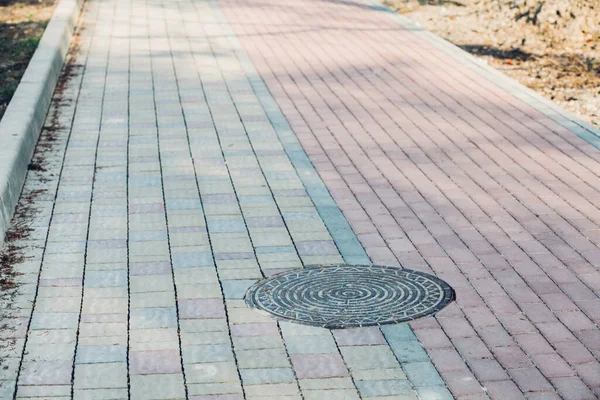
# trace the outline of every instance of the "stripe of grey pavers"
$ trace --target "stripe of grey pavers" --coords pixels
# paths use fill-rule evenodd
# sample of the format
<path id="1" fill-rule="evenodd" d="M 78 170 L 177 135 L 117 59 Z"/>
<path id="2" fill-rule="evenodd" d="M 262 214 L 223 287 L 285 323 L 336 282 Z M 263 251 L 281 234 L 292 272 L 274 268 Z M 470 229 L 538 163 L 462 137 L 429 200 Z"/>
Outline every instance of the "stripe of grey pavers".
<path id="1" fill-rule="evenodd" d="M 28 165 L 31 159 L 35 145 L 46 116 L 54 90 L 61 72 L 75 26 L 84 0 L 61 0 L 39 43 L 37 48 L 0 123 L 0 237 L 4 238 L 5 233 L 8 229 L 25 180 Z"/>
<path id="2" fill-rule="evenodd" d="M 567 111 L 541 95 L 519 83 L 486 63 L 476 58 L 459 47 L 428 31 L 406 17 L 399 14 L 382 4 L 377 0 L 368 0 L 372 9 L 386 13 L 404 28 L 411 31 L 414 35 L 424 40 L 439 50 L 450 56 L 456 61 L 511 94 L 561 126 L 572 132 L 595 147 L 600 149 L 600 130 L 587 122 Z"/>

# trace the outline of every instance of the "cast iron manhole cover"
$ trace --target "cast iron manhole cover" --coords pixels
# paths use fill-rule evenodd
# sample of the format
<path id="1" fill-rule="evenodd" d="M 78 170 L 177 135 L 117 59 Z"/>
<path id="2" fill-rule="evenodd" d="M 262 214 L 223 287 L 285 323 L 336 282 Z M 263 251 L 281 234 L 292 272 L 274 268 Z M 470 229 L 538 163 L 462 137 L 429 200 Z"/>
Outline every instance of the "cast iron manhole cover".
<path id="1" fill-rule="evenodd" d="M 454 300 L 455 296 L 454 290 L 445 282 L 431 275 L 409 269 L 381 266 L 356 266 L 341 265 L 335 266 L 315 267 L 288 271 L 258 282 L 249 289 L 245 298 L 247 304 L 251 307 L 268 313 L 279 319 L 332 329 L 380 325 L 411 321 L 437 312 Z"/>

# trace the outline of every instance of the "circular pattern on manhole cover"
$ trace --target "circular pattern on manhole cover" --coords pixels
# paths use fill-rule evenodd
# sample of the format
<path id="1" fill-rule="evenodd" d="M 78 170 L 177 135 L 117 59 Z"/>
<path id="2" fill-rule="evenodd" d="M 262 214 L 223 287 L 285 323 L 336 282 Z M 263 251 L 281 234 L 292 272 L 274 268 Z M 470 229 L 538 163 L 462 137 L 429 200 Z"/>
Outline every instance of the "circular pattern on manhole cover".
<path id="1" fill-rule="evenodd" d="M 454 290 L 445 282 L 431 275 L 414 270 L 383 266 L 358 266 L 338 265 L 336 266 L 314 267 L 288 271 L 258 282 L 247 291 L 245 299 L 248 306 L 268 313 L 279 319 L 332 329 L 390 324 L 414 320 L 437 312 L 454 300 L 455 296 Z"/>

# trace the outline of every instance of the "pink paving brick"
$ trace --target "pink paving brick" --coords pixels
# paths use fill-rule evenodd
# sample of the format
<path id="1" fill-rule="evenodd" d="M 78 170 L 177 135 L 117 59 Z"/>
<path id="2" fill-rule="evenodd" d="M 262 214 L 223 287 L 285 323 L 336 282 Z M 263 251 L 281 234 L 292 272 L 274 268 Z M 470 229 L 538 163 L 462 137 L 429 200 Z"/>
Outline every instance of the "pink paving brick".
<path id="1" fill-rule="evenodd" d="M 483 382 L 492 381 L 501 381 L 508 380 L 509 376 L 504 369 L 496 360 L 490 359 L 473 359 L 468 362 L 471 369 L 475 375 L 479 380 Z"/>
<path id="2" fill-rule="evenodd" d="M 600 365 L 596 362 L 590 362 L 592 363 L 582 364 L 576 365 L 574 368 L 577 373 L 587 385 L 591 388 L 595 389 L 600 388 Z"/>
<path id="3" fill-rule="evenodd" d="M 465 372 L 469 370 L 468 369 L 458 352 L 452 349 L 427 349 L 430 357 L 434 363 L 439 372 L 461 371 Z"/>
<path id="4" fill-rule="evenodd" d="M 454 339 L 453 343 L 461 354 L 463 358 L 468 359 L 474 359 L 487 358 L 492 356 L 491 352 L 488 349 L 484 343 L 480 338 L 476 337 L 470 337 L 468 338 L 462 338 Z"/>
<path id="5" fill-rule="evenodd" d="M 536 355 L 532 355 L 532 359 L 536 365 L 545 376 L 550 378 L 554 377 L 571 376 L 575 374 L 575 371 L 557 354 L 538 354 Z"/>
<path id="6" fill-rule="evenodd" d="M 460 371 L 451 371 L 440 374 L 448 386 L 454 396 L 458 397 L 468 395 L 480 395 L 483 390 L 476 378 L 471 373 Z"/>
<path id="7" fill-rule="evenodd" d="M 561 396 L 557 393 L 554 391 L 541 391 L 539 392 L 533 392 L 527 393 L 527 398 L 533 400 L 561 400 Z"/>
<path id="8" fill-rule="evenodd" d="M 452 347 L 452 344 L 442 329 L 419 329 L 415 330 L 415 334 L 420 342 L 425 348 L 430 349 L 448 349 Z"/>
<path id="9" fill-rule="evenodd" d="M 438 318 L 438 321 L 450 338 L 461 338 L 472 337 L 477 335 L 472 327 L 465 318 Z"/>
<path id="10" fill-rule="evenodd" d="M 505 380 L 503 381 L 497 381 L 485 382 L 485 386 L 492 400 L 523 400 L 526 398 L 519 388 L 515 384 L 515 383 L 509 380 Z"/>
<path id="11" fill-rule="evenodd" d="M 486 326 L 477 328 L 477 333 L 486 344 L 489 348 L 510 346 L 514 344 L 513 340 L 503 327 L 500 325 L 495 325 L 491 326 Z"/>
<path id="12" fill-rule="evenodd" d="M 595 360 L 594 356 L 586 349 L 584 345 L 579 342 L 575 341 L 570 341 L 566 342 L 561 342 L 554 344 L 559 354 L 568 362 L 573 365 L 582 364 L 591 362 Z"/>
<path id="13" fill-rule="evenodd" d="M 527 368 L 511 369 L 507 370 L 509 374 L 520 389 L 525 392 L 547 391 L 552 390 L 552 386 L 548 380 L 544 377 L 538 369 L 531 367 Z"/>
<path id="14" fill-rule="evenodd" d="M 160 374 L 171 374 L 181 372 L 181 363 L 179 350 L 157 350 L 153 351 L 134 351 L 130 353 L 130 374 L 135 375 Z"/>
<path id="15" fill-rule="evenodd" d="M 493 349 L 494 354 L 497 360 L 507 369 L 514 369 L 531 367 L 532 363 L 527 356 L 519 347 L 515 346 L 511 346 L 507 347 L 500 347 Z"/>
<path id="16" fill-rule="evenodd" d="M 526 353 L 530 355 L 539 354 L 549 354 L 554 353 L 554 349 L 550 345 L 544 338 L 543 336 L 537 333 L 529 333 L 525 334 L 515 335 L 514 338 L 517 343 Z"/>
<path id="17" fill-rule="evenodd" d="M 596 397 L 592 391 L 577 377 L 558 377 L 551 380 L 553 384 L 556 388 L 558 392 L 564 399 L 569 400 L 574 400 L 576 399 L 581 400 L 585 399 L 590 400 L 594 400 Z"/>

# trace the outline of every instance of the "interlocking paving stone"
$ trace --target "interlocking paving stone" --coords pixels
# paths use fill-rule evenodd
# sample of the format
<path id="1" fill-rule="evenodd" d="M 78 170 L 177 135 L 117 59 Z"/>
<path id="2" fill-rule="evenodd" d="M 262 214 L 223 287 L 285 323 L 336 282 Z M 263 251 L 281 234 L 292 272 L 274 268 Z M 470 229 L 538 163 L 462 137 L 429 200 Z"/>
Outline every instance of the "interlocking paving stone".
<path id="1" fill-rule="evenodd" d="M 443 385 L 443 382 L 439 376 L 434 366 L 430 362 L 427 361 L 423 362 L 411 362 L 403 364 L 403 368 L 413 385 L 418 386 L 436 386 Z"/>
<path id="2" fill-rule="evenodd" d="M 127 352 L 127 347 L 119 345 L 107 346 L 85 346 L 78 346 L 75 363 L 80 364 L 91 364 L 107 362 L 107 363 L 114 362 L 126 362 Z"/>
<path id="3" fill-rule="evenodd" d="M 37 313 L 32 319 L 30 329 L 33 330 L 62 329 L 67 329 L 72 327 L 77 324 L 78 313 Z"/>
<path id="4" fill-rule="evenodd" d="M 186 382 L 191 383 L 229 382 L 235 382 L 239 380 L 238 371 L 234 362 L 215 362 L 211 363 L 203 363 L 186 365 Z"/>
<path id="5" fill-rule="evenodd" d="M 132 351 L 129 353 L 130 373 L 134 375 L 171 374 L 181 372 L 181 365 L 179 352 L 178 348 L 173 350 L 139 351 Z"/>
<path id="6" fill-rule="evenodd" d="M 287 336 L 285 341 L 287 350 L 289 354 L 320 354 L 337 353 L 338 351 L 336 343 L 332 337 L 328 335 L 306 335 L 304 336 Z"/>
<path id="7" fill-rule="evenodd" d="M 320 378 L 341 377 L 348 376 L 348 372 L 340 356 L 336 354 L 296 354 L 291 356 L 293 366 L 299 379 L 312 378 Z"/>
<path id="8" fill-rule="evenodd" d="M 73 68 L 51 105 L 47 125 L 60 121 L 61 129 L 42 132 L 47 171 L 29 173 L 24 190 L 47 190 L 35 197 L 30 240 L 20 241 L 27 260 L 15 267 L 20 291 L 6 320 L 19 321 L 1 347 L 0 398 L 31 398 L 105 399 L 109 398 L 178 399 L 315 399 L 590 398 L 600 395 L 597 342 L 600 307 L 597 298 L 600 211 L 592 200 L 599 190 L 598 151 L 568 131 L 575 124 L 549 108 L 550 119 L 531 107 L 547 107 L 509 84 L 455 54 L 456 50 L 371 2 L 183 0 L 150 2 L 89 0 L 84 5 Z M 335 331 L 280 322 L 247 309 L 242 301 L 248 287 L 265 276 L 308 265 L 331 263 L 400 265 L 444 278 L 458 290 L 457 302 L 433 317 L 409 324 Z"/>
<path id="9" fill-rule="evenodd" d="M 225 313 L 222 300 L 202 299 L 197 300 L 178 300 L 179 314 L 179 318 L 184 319 L 195 319 L 218 318 L 225 318 Z"/>
<path id="10" fill-rule="evenodd" d="M 128 394 L 127 393 L 127 389 L 86 389 L 74 390 L 74 399 L 83 400 L 91 400 L 114 399 L 126 399 Z"/>
<path id="11" fill-rule="evenodd" d="M 290 368 L 265 368 L 263 369 L 246 369 L 240 371 L 242 379 L 245 385 L 291 382 L 295 381 L 294 371 Z"/>
<path id="12" fill-rule="evenodd" d="M 381 396 L 399 395 L 410 396 L 413 392 L 409 381 L 403 380 L 383 380 L 381 381 L 372 380 L 368 381 L 358 381 L 357 385 L 362 396 L 368 397 Z"/>
<path id="13" fill-rule="evenodd" d="M 82 364 L 76 366 L 75 371 L 75 378 L 74 389 L 100 388 L 123 388 L 127 386 L 126 371 L 127 367 L 126 363 L 121 363 Z"/>
<path id="14" fill-rule="evenodd" d="M 45 361 L 24 363 L 21 370 L 20 385 L 70 385 L 72 366 L 71 360 L 67 360 L 59 362 L 55 360 L 51 361 Z"/>
<path id="15" fill-rule="evenodd" d="M 131 317 L 130 321 L 131 329 L 167 328 L 172 328 L 177 326 L 177 317 L 175 308 L 137 308 L 131 310 Z"/>
<path id="16" fill-rule="evenodd" d="M 229 344 L 218 345 L 213 344 L 209 345 L 204 345 L 182 346 L 182 350 L 184 362 L 193 364 L 194 363 L 220 362 L 233 360 L 233 355 Z"/>
<path id="17" fill-rule="evenodd" d="M 388 346 L 358 346 L 354 347 L 344 347 L 340 349 L 344 358 L 352 370 L 365 370 L 379 368 L 392 368 L 397 365 L 397 361 L 392 352 Z"/>
<path id="18" fill-rule="evenodd" d="M 239 299 L 243 299 L 249 287 L 257 281 L 253 280 L 226 280 L 224 278 L 221 282 L 222 287 L 225 298 Z"/>
<path id="19" fill-rule="evenodd" d="M 185 394 L 183 384 L 183 377 L 178 374 L 162 374 L 160 375 L 143 375 L 131 376 L 131 397 L 135 398 L 154 399 L 185 399 Z"/>

